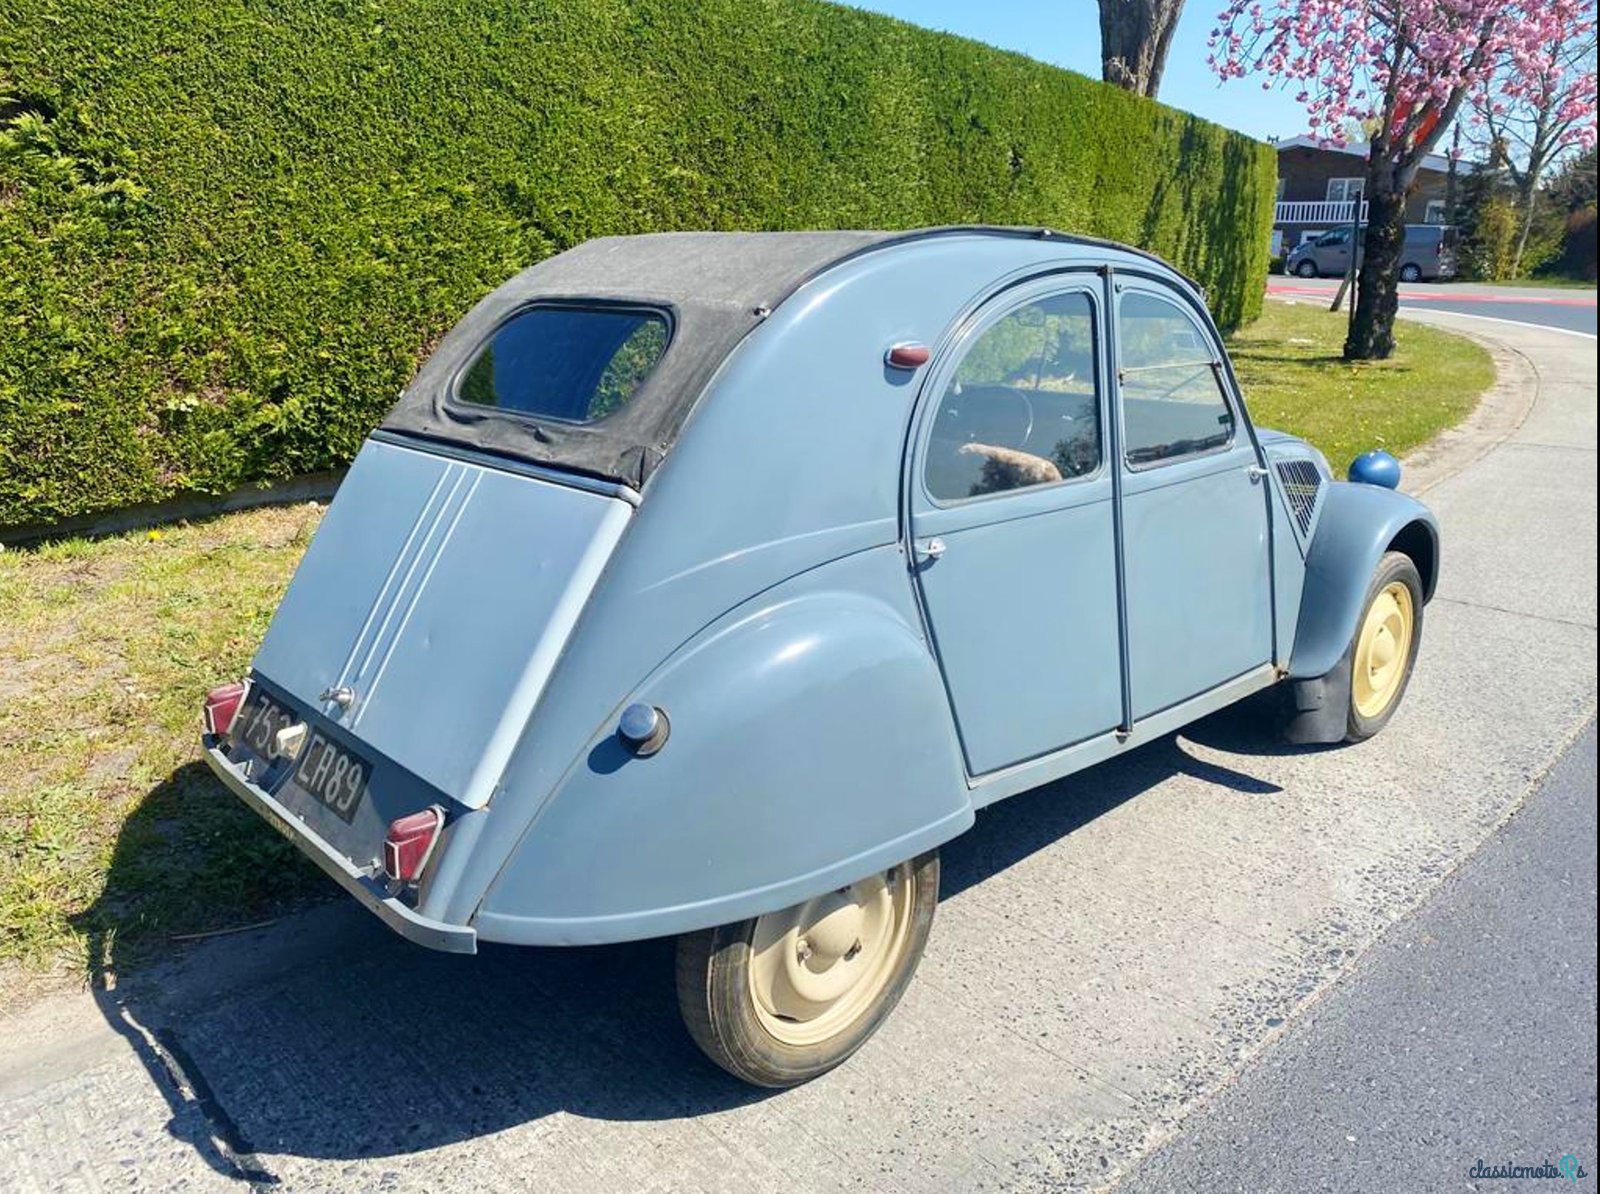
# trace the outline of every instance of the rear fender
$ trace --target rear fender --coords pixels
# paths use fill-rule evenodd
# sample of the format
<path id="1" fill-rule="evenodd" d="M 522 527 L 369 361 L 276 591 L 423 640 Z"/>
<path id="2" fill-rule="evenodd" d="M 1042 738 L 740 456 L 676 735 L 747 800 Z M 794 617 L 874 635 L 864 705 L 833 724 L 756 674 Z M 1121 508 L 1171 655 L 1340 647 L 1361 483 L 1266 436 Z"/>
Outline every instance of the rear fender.
<path id="1" fill-rule="evenodd" d="M 1422 578 L 1424 601 L 1431 599 L 1436 586 L 1439 562 L 1439 536 L 1436 518 L 1426 506 L 1405 494 L 1382 487 L 1358 483 L 1336 482 L 1325 484 L 1315 533 L 1307 549 L 1305 579 L 1289 672 L 1292 680 L 1321 678 L 1336 667 L 1353 638 L 1374 571 L 1385 552 L 1399 549 L 1412 557 Z"/>
<path id="2" fill-rule="evenodd" d="M 726 923 L 796 903 L 912 857 L 962 832 L 974 820 L 956 737 L 937 668 L 907 609 L 863 590 L 847 575 L 823 589 L 819 575 L 871 566 L 904 586 L 904 564 L 897 548 L 885 548 L 814 571 L 740 608 L 685 646 L 628 698 L 664 709 L 671 731 L 659 754 L 637 758 L 616 738 L 614 717 L 599 729 L 490 886 L 474 923 L 485 940 L 533 944 L 585 944 L 660 936 Z"/>

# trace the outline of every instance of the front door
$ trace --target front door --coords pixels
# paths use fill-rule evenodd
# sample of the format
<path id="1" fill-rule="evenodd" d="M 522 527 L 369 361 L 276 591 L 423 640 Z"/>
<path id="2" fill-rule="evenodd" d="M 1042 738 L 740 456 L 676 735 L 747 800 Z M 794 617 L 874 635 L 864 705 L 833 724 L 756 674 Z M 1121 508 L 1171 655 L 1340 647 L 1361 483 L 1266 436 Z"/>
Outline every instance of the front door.
<path id="1" fill-rule="evenodd" d="M 1124 544 L 1130 701 L 1134 722 L 1212 688 L 1272 660 L 1272 636 L 1266 475 L 1230 390 L 1214 333 L 1182 297 L 1159 283 L 1119 278 L 1115 285 Z"/>
<path id="2" fill-rule="evenodd" d="M 1086 274 L 1036 283 L 1005 293 L 974 321 L 930 380 L 930 402 L 912 459 L 909 492 L 916 576 L 971 774 L 983 774 L 1115 729 L 1122 716 L 1112 479 L 1106 447 L 1107 392 L 1102 292 L 1099 278 Z"/>

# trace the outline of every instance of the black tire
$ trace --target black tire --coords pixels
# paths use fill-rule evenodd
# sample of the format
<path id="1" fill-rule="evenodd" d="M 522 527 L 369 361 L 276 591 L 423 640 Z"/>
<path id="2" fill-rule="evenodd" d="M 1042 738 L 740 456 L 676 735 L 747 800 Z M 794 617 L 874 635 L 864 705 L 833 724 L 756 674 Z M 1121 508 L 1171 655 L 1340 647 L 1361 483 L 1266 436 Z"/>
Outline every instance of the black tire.
<path id="1" fill-rule="evenodd" d="M 1295 266 L 1295 274 L 1301 278 L 1310 279 L 1319 277 L 1319 271 L 1314 261 L 1310 259 L 1304 259 Z"/>
<path id="2" fill-rule="evenodd" d="M 1402 282 L 1413 283 L 1420 281 L 1422 277 L 1421 268 L 1416 263 L 1406 263 L 1401 268 L 1399 278 Z"/>
<path id="3" fill-rule="evenodd" d="M 911 868 L 911 895 L 906 937 L 887 980 L 872 1001 L 842 1030 L 818 1044 L 794 1045 L 778 1039 L 762 1025 L 752 996 L 749 969 L 756 918 L 679 936 L 676 957 L 676 983 L 681 1014 L 692 1039 L 712 1061 L 741 1080 L 766 1088 L 788 1088 L 808 1081 L 841 1064 L 866 1042 L 898 1003 L 918 964 L 932 924 L 939 888 L 939 861 L 936 849 L 900 866 Z"/>
<path id="4" fill-rule="evenodd" d="M 1423 586 L 1416 565 L 1407 554 L 1390 550 L 1381 559 L 1370 584 L 1356 629 L 1346 656 L 1350 679 L 1345 742 L 1350 743 L 1364 741 L 1379 732 L 1390 720 L 1404 698 L 1422 639 L 1424 612 Z M 1360 689 L 1356 672 L 1363 664 L 1359 647 L 1362 631 L 1373 605 L 1390 585 L 1403 584 L 1410 594 L 1411 612 L 1411 631 L 1398 684 L 1381 709 L 1364 713 L 1359 706 Z"/>

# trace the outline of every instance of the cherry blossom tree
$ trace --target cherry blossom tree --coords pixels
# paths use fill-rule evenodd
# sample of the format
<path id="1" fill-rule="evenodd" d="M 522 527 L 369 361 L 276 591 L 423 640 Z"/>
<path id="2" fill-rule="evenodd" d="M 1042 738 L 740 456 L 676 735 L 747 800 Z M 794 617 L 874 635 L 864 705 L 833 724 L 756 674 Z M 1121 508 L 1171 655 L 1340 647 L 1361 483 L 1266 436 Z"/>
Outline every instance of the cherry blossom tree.
<path id="1" fill-rule="evenodd" d="M 1365 131 L 1369 145 L 1365 191 L 1369 211 L 1356 305 L 1344 351 L 1347 360 L 1391 356 L 1405 222 L 1405 200 L 1422 162 L 1473 95 L 1492 82 L 1505 98 L 1517 99 L 1537 89 L 1536 73 L 1529 68 L 1550 45 L 1593 21 L 1594 0 L 1228 0 L 1213 34 L 1210 61 L 1223 80 L 1258 73 L 1268 76 L 1262 86 L 1293 86 L 1307 111 L 1313 133 L 1333 144 L 1346 143 L 1355 128 Z M 1579 126 L 1594 136 L 1593 88 Z"/>
<path id="2" fill-rule="evenodd" d="M 1525 58 L 1508 60 L 1472 97 L 1474 121 L 1483 133 L 1490 165 L 1503 166 L 1517 197 L 1521 224 L 1511 263 L 1513 277 L 1519 274 L 1538 206 L 1540 185 L 1548 168 L 1573 152 L 1595 144 L 1596 80 L 1596 27 L 1592 8 L 1587 20 L 1576 22 Z M 1525 87 L 1507 87 L 1509 74 L 1526 81 Z"/>

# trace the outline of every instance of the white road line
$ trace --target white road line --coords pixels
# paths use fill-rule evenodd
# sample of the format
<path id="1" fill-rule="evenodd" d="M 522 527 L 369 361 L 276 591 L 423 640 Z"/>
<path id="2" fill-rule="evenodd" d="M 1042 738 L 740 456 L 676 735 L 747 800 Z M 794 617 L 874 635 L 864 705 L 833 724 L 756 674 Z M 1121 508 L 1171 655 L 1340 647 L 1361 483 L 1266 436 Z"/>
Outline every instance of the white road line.
<path id="1" fill-rule="evenodd" d="M 1597 340 L 1596 334 L 1538 323 L 1494 317 L 1438 308 L 1411 307 L 1410 311 L 1428 311 L 1434 313 L 1503 324 L 1530 329 L 1574 336 L 1591 340 Z M 1408 309 L 1403 304 L 1400 310 L 1403 315 Z"/>

